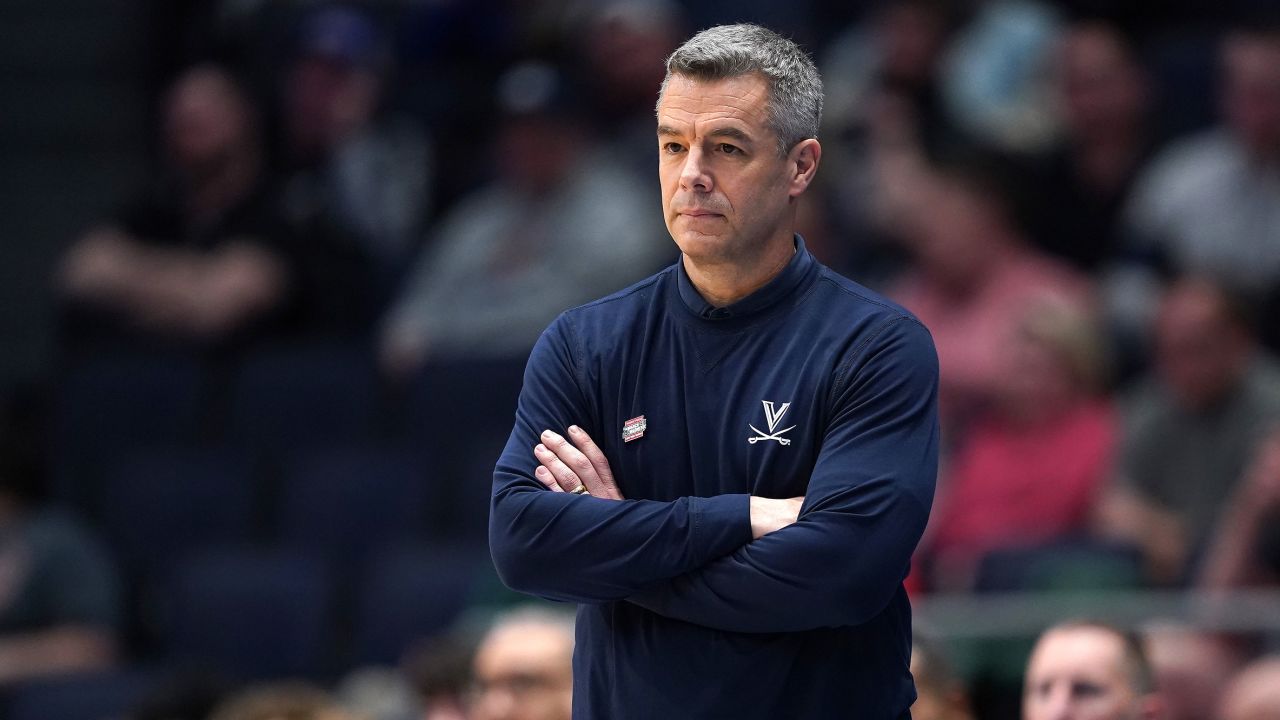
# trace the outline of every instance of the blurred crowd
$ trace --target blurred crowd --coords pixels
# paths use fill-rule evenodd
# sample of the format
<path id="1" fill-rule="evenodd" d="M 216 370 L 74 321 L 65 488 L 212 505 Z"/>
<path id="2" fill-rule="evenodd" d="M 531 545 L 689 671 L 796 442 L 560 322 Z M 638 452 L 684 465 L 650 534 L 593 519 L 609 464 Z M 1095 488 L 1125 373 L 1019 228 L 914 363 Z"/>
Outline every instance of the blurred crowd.
<path id="1" fill-rule="evenodd" d="M 98 696 L 181 702 L 152 717 L 203 717 L 245 682 L 296 678 L 313 684 L 259 687 L 212 718 L 346 718 L 338 696 L 370 718 L 567 718 L 571 632 L 553 611 L 518 609 L 481 634 L 475 616 L 512 603 L 488 568 L 483 534 L 490 473 L 510 423 L 525 356 L 558 312 L 620 288 L 676 261 L 659 203 L 652 114 L 665 56 L 698 27 L 751 19 L 793 36 L 815 56 L 826 82 L 822 171 L 800 208 L 806 245 L 827 265 L 905 305 L 932 331 L 940 357 L 944 458 L 931 520 L 907 582 L 914 596 L 1124 588 L 1229 593 L 1280 587 L 1280 253 L 1280 12 L 1267 1 L 1145 3 L 1029 0 L 869 0 L 865 3 L 665 0 L 425 1 L 354 3 L 209 0 L 165 5 L 155 91 L 154 172 L 144 188 L 121 188 L 115 209 L 69 240 L 51 284 L 59 299 L 56 353 L 42 387 L 5 393 L 0 494 L 0 680 L 21 719 L 22 693 L 53 676 L 75 677 Z M 1247 663 L 1277 649 L 1275 628 L 1224 635 L 1181 625 L 1151 626 L 1144 637 L 1149 689 L 1165 692 L 1162 717 L 1249 720 L 1280 717 L 1275 660 Z M 954 673 L 925 643 L 918 717 L 1018 717 L 1026 646 L 1010 676 L 977 659 Z"/>

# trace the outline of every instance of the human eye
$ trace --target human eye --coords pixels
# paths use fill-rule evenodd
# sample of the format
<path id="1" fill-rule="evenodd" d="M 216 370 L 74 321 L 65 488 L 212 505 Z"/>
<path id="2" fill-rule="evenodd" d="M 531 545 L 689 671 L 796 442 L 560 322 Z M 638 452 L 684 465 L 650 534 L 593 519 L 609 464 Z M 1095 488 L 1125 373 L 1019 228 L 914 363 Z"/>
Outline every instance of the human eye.
<path id="1" fill-rule="evenodd" d="M 743 151 L 739 148 L 733 145 L 726 143 L 721 143 L 716 147 L 721 153 L 729 155 L 741 155 Z"/>
<path id="2" fill-rule="evenodd" d="M 676 154 L 683 151 L 684 147 L 678 142 L 669 141 L 661 144 L 661 151 L 667 154 Z"/>
<path id="3" fill-rule="evenodd" d="M 1074 683 L 1073 692 L 1074 696 L 1080 698 L 1092 698 L 1101 696 L 1105 694 L 1105 688 L 1098 684 L 1085 681 Z"/>

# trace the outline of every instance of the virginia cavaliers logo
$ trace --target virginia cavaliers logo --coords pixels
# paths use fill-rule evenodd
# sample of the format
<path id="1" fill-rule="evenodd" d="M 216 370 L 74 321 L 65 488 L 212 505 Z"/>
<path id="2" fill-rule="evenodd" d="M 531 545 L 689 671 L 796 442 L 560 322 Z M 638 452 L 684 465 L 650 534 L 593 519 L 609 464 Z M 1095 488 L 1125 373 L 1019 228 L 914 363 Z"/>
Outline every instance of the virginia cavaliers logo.
<path id="1" fill-rule="evenodd" d="M 791 440 L 781 435 L 795 428 L 796 424 L 778 431 L 777 427 L 790 407 L 790 402 L 782 403 L 777 407 L 773 401 L 762 401 L 769 433 L 764 432 L 750 423 L 749 427 L 758 434 L 747 439 L 748 443 L 753 445 L 760 441 L 773 440 L 784 446 L 790 445 Z"/>

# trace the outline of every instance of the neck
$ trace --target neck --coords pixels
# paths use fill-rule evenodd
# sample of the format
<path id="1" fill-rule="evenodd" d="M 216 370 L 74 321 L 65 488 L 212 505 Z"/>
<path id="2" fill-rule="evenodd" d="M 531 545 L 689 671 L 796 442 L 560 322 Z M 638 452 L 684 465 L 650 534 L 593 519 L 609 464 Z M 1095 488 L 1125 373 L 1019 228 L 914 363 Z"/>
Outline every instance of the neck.
<path id="1" fill-rule="evenodd" d="M 258 176 L 259 167 L 256 156 L 251 153 L 241 153 L 229 157 L 216 172 L 210 173 L 192 183 L 189 189 L 190 205 L 193 212 L 199 215 L 215 214 L 229 208 L 251 191 Z"/>
<path id="2" fill-rule="evenodd" d="M 724 307 L 741 300 L 762 287 L 782 272 L 795 254 L 794 235 L 789 229 L 784 242 L 781 237 L 770 240 L 765 251 L 749 259 L 735 258 L 724 260 L 695 259 L 687 253 L 682 255 L 685 270 L 694 287 L 707 302 L 716 307 Z"/>

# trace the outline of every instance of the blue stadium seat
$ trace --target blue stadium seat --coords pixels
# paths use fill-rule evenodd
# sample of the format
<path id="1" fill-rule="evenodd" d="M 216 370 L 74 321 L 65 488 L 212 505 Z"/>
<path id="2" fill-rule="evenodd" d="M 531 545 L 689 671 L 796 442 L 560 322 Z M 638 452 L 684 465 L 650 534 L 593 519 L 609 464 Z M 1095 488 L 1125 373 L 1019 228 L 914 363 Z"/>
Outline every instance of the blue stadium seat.
<path id="1" fill-rule="evenodd" d="M 172 446 L 131 451 L 110 465 L 105 479 L 102 517 L 105 534 L 126 573 L 133 577 L 163 577 L 179 557 L 210 547 L 246 545 L 251 540 L 257 499 L 251 464 L 245 454 L 234 450 Z"/>
<path id="2" fill-rule="evenodd" d="M 376 430 L 379 400 L 377 377 L 371 353 L 362 346 L 322 345 L 285 348 L 264 351 L 247 358 L 239 369 L 231 397 L 230 434 L 232 440 L 258 450 L 274 453 L 304 447 L 365 440 Z"/>
<path id="3" fill-rule="evenodd" d="M 977 592 L 1051 591 L 1084 591 L 1133 588 L 1141 586 L 1143 579 L 1143 563 L 1141 552 L 1131 545 L 1105 542 L 1084 538 L 1069 538 L 1041 545 L 1000 549 L 989 552 L 980 561 L 975 584 Z"/>
<path id="4" fill-rule="evenodd" d="M 467 606 L 477 587 L 480 571 L 489 561 L 486 554 L 469 549 L 417 545 L 389 549 L 371 562 L 357 601 L 354 647 L 356 663 L 365 664 L 394 664 L 416 640 L 438 634 L 450 627 Z"/>
<path id="5" fill-rule="evenodd" d="M 8 720 L 101 720 L 124 717 L 152 686 L 152 678 L 146 673 L 128 670 L 73 674 L 30 681 L 15 687 L 8 693 L 4 716 Z"/>
<path id="6" fill-rule="evenodd" d="M 404 437 L 431 454 L 431 485 L 436 507 L 448 509 L 449 515 L 432 517 L 432 527 L 448 538 L 485 539 L 489 492 L 494 465 L 512 429 L 517 401 L 523 378 L 524 359 L 465 361 L 429 362 L 409 391 Z"/>
<path id="7" fill-rule="evenodd" d="M 55 492 L 59 499 L 95 516 L 101 499 L 100 468 L 108 457 L 141 446 L 168 443 L 191 442 L 199 438 L 205 409 L 203 405 L 204 377 L 201 366 L 193 359 L 183 356 L 138 354 L 106 357 L 78 369 L 59 382 L 54 408 L 51 455 L 54 463 Z"/>
<path id="8" fill-rule="evenodd" d="M 223 672 L 246 681 L 296 676 L 316 679 L 326 668 L 331 645 L 331 582 L 323 562 L 312 557 L 265 551 L 232 551 L 228 550 L 193 556 L 176 568 L 166 610 L 165 656 L 180 666 L 205 668 Z"/>
<path id="9" fill-rule="evenodd" d="M 319 553 L 338 569 L 345 572 L 364 559 L 371 550 L 423 534 L 424 512 L 427 502 L 426 473 L 417 457 L 407 451 L 369 446 L 340 446 L 299 451 L 286 459 L 279 501 L 277 525 L 281 541 L 291 548 Z"/>

